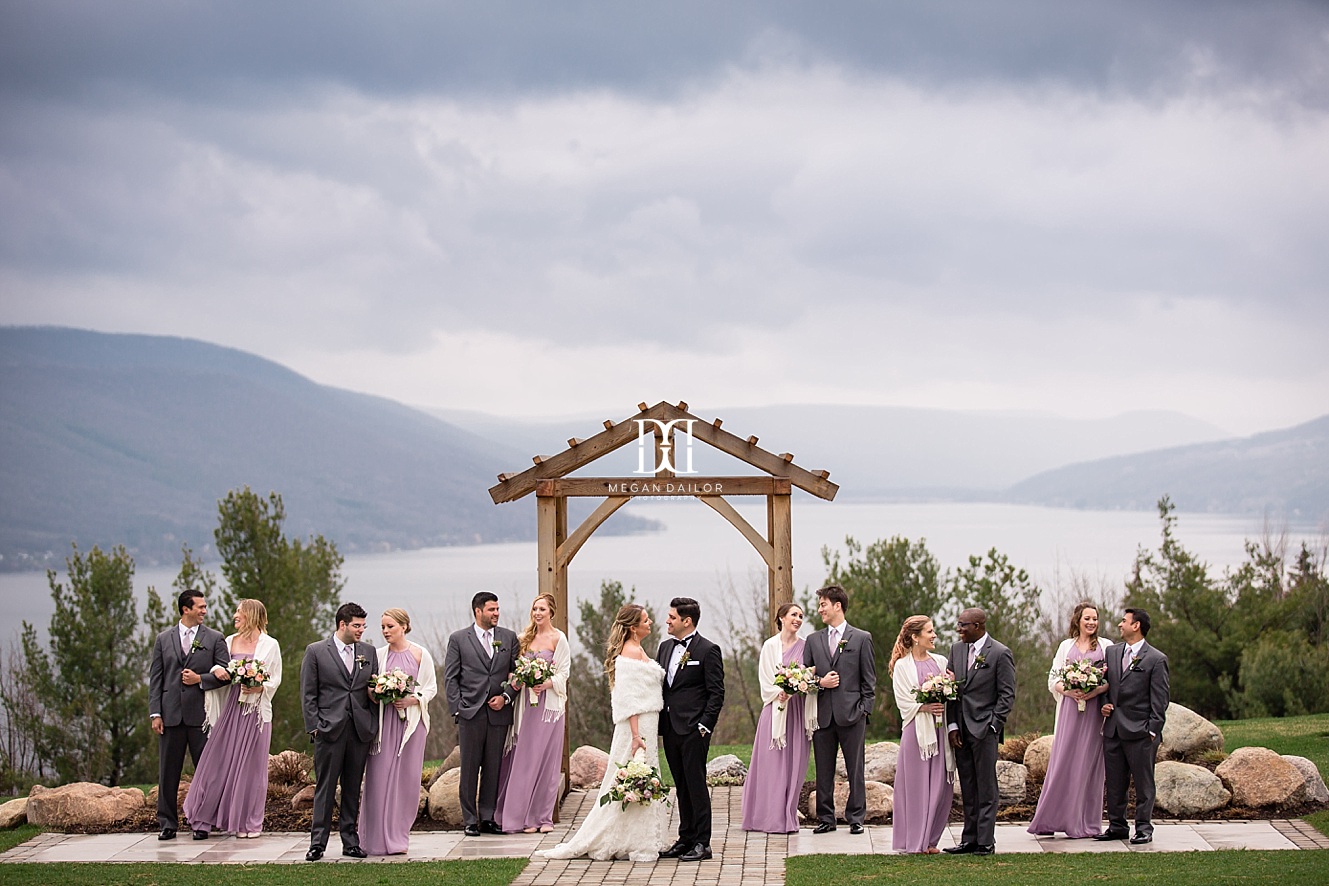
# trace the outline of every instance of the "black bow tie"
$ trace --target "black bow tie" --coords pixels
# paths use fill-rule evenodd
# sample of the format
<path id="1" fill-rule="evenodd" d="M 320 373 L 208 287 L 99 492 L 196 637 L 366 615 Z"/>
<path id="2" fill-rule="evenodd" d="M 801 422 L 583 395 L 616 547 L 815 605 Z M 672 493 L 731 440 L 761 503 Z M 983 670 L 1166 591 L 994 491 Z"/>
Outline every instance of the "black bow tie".
<path id="1" fill-rule="evenodd" d="M 696 636 L 695 634 L 683 639 L 675 641 L 685 647 L 687 647 L 691 640 Z"/>

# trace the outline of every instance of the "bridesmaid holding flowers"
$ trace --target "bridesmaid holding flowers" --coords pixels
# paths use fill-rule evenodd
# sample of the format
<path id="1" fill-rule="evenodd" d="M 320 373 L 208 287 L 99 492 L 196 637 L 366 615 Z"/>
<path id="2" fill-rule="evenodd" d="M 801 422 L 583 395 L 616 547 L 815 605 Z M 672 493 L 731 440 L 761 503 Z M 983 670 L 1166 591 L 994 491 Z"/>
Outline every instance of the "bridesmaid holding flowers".
<path id="1" fill-rule="evenodd" d="M 797 636 L 805 618 L 802 609 L 794 603 L 784 603 L 777 610 L 775 621 L 778 633 L 764 643 L 759 657 L 758 676 L 764 706 L 759 718 L 748 775 L 744 783 L 742 801 L 744 830 L 771 833 L 795 833 L 799 830 L 798 804 L 809 763 L 811 735 L 817 724 L 817 698 L 809 690 L 815 690 L 815 673 L 802 665 L 805 640 Z"/>
<path id="2" fill-rule="evenodd" d="M 564 633 L 552 626 L 557 604 L 551 595 L 541 594 L 532 602 L 529 624 L 519 637 L 519 656 L 512 684 L 519 691 L 513 703 L 514 721 L 509 733 L 495 817 L 503 832 L 545 833 L 552 830 L 554 807 L 558 799 L 565 731 L 562 720 L 566 707 L 571 655 L 568 639 Z"/>
<path id="3" fill-rule="evenodd" d="M 937 844 L 946 826 L 953 801 L 955 766 L 954 756 L 945 731 L 945 702 L 956 697 L 954 675 L 946 670 L 946 658 L 933 652 L 937 635 L 932 621 L 928 616 L 914 615 L 905 620 L 894 646 L 890 662 L 895 699 L 901 713 L 902 731 L 894 788 L 892 840 L 894 850 L 903 853 L 938 854 Z"/>
<path id="4" fill-rule="evenodd" d="M 1069 631 L 1070 637 L 1062 642 L 1055 656 L 1049 673 L 1048 686 L 1057 702 L 1054 736 L 1048 767 L 1036 811 L 1027 831 L 1040 836 L 1050 836 L 1061 830 L 1070 838 L 1092 837 L 1100 832 L 1104 807 L 1105 767 L 1102 732 L 1101 697 L 1108 689 L 1105 676 L 1100 685 L 1087 689 L 1075 688 L 1074 683 L 1084 684 L 1084 674 L 1091 668 L 1100 675 L 1105 671 L 1105 650 L 1112 642 L 1098 636 L 1099 620 L 1097 609 L 1091 603 L 1081 602 L 1073 611 Z"/>
<path id="5" fill-rule="evenodd" d="M 211 831 L 230 832 L 242 838 L 259 836 L 262 830 L 268 786 L 268 764 L 272 727 L 272 697 L 282 681 L 282 659 L 278 642 L 266 633 L 267 617 L 265 605 L 256 599 L 241 599 L 234 616 L 235 633 L 225 638 L 231 659 L 228 668 L 230 683 L 205 694 L 205 714 L 211 733 L 188 791 L 183 810 L 196 839 L 205 839 Z"/>
<path id="6" fill-rule="evenodd" d="M 391 608 L 383 613 L 380 626 L 386 645 L 377 648 L 378 676 L 369 688 L 371 696 L 380 702 L 379 727 L 366 768 L 360 823 L 361 847 L 370 855 L 406 854 L 411 828 L 418 814 L 425 745 L 430 725 L 428 703 L 438 693 L 434 661 L 427 649 L 405 639 L 411 628 L 409 615 L 401 608 Z"/>

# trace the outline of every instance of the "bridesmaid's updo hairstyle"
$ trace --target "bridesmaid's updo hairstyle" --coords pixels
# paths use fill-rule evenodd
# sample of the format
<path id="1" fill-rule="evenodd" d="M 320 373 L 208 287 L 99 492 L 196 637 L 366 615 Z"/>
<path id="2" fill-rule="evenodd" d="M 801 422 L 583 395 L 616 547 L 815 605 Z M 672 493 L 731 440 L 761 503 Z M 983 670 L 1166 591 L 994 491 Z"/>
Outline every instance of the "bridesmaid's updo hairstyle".
<path id="1" fill-rule="evenodd" d="M 1092 609 L 1097 610 L 1098 608 L 1095 604 L 1087 601 L 1077 604 L 1074 608 L 1069 627 L 1069 634 L 1070 638 L 1075 639 L 1080 636 L 1080 622 L 1083 612 L 1087 609 Z M 1091 649 L 1096 649 L 1099 645 L 1099 634 L 1101 630 L 1094 633 Z"/>
<path id="2" fill-rule="evenodd" d="M 402 627 L 405 634 L 411 633 L 411 624 L 410 617 L 404 609 L 398 608 L 391 608 L 384 611 L 383 616 L 390 619 Z"/>
<path id="3" fill-rule="evenodd" d="M 774 620 L 775 629 L 778 632 L 783 630 L 783 619 L 792 609 L 796 608 L 803 609 L 796 603 L 791 601 L 783 603 L 778 608 Z"/>
<path id="4" fill-rule="evenodd" d="M 892 671 L 897 661 L 910 654 L 915 641 L 919 635 L 933 619 L 925 615 L 914 615 L 907 618 L 903 623 L 893 648 L 888 670 Z"/>
<path id="5" fill-rule="evenodd" d="M 630 632 L 641 622 L 645 609 L 641 605 L 629 603 L 620 608 L 613 622 L 606 645 L 606 657 L 604 668 L 611 691 L 615 684 L 615 675 L 616 659 L 621 652 Z"/>

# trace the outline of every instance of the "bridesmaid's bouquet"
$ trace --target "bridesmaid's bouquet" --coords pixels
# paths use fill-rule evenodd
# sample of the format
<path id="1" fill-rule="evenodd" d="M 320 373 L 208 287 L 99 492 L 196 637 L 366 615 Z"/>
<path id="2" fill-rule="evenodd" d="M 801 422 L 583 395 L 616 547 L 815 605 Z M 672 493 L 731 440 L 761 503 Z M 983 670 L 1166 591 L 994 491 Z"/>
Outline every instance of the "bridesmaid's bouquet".
<path id="1" fill-rule="evenodd" d="M 1058 671 L 1057 678 L 1062 683 L 1065 690 L 1079 690 L 1087 693 L 1102 685 L 1106 679 L 1106 670 L 1097 666 L 1090 659 L 1081 659 L 1067 664 Z M 1077 708 L 1079 712 L 1083 712 L 1087 709 L 1085 700 L 1077 700 Z"/>
<path id="2" fill-rule="evenodd" d="M 387 672 L 378 674 L 373 680 L 372 687 L 376 696 L 381 704 L 391 704 L 398 700 L 413 696 L 415 692 L 417 684 L 416 678 L 408 674 L 400 668 L 395 668 Z M 397 713 L 400 720 L 405 720 L 407 716 L 405 709 L 398 709 Z"/>
<path id="3" fill-rule="evenodd" d="M 817 691 L 817 680 L 815 668 L 796 663 L 777 666 L 774 681 L 774 685 L 788 695 L 803 695 Z M 777 706 L 781 711 L 785 710 L 785 705 L 781 704 Z"/>
<path id="4" fill-rule="evenodd" d="M 958 685 L 956 679 L 948 673 L 940 673 L 928 678 L 914 691 L 915 699 L 921 704 L 943 703 L 954 701 L 958 698 Z"/>
<path id="5" fill-rule="evenodd" d="M 643 752 L 639 751 L 632 760 L 625 764 L 614 764 L 619 766 L 614 781 L 607 792 L 599 798 L 599 805 L 604 806 L 611 802 L 618 802 L 624 810 L 631 804 L 649 805 L 653 800 L 668 803 L 668 788 L 664 786 L 658 768 L 647 764 Z"/>
<path id="6" fill-rule="evenodd" d="M 518 683 L 527 687 L 530 706 L 538 706 L 539 700 L 533 688 L 549 681 L 553 677 L 554 669 L 552 662 L 531 653 L 525 653 L 514 662 L 514 676 Z"/>
<path id="7" fill-rule="evenodd" d="M 271 675 L 265 663 L 255 658 L 244 657 L 230 660 L 226 668 L 232 683 L 244 689 L 261 688 Z M 247 694 L 242 692 L 238 696 L 239 703 L 247 705 L 253 705 L 257 703 L 258 697 L 256 693 Z M 242 712 L 251 713 L 251 708 Z"/>

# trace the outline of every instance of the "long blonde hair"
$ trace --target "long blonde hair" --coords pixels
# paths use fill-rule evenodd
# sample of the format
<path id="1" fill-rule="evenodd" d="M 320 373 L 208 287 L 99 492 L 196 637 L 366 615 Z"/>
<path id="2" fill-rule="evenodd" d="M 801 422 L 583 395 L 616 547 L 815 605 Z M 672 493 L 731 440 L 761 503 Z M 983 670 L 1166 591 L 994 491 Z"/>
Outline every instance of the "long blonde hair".
<path id="1" fill-rule="evenodd" d="M 619 655 L 631 630 L 639 624 L 645 612 L 644 607 L 630 602 L 621 607 L 614 620 L 606 645 L 606 657 L 604 668 L 611 691 L 615 684 L 616 659 Z"/>
<path id="2" fill-rule="evenodd" d="M 903 623 L 893 648 L 888 669 L 892 671 L 897 662 L 909 654 L 918 636 L 932 619 L 925 615 L 915 615 L 907 618 Z"/>
<path id="3" fill-rule="evenodd" d="M 519 637 L 519 652 L 525 652 L 529 650 L 534 641 L 537 631 L 534 619 L 530 618 L 528 625 Z M 533 610 L 535 603 L 542 599 L 546 601 L 550 612 L 550 620 L 552 626 L 552 620 L 557 610 L 556 600 L 551 594 L 543 593 L 538 595 L 532 602 L 531 609 Z"/>
<path id="4" fill-rule="evenodd" d="M 266 629 L 268 621 L 266 608 L 262 602 L 252 598 L 246 598 L 239 601 L 238 608 L 245 616 L 245 630 L 252 631 L 256 634 L 262 634 Z"/>

